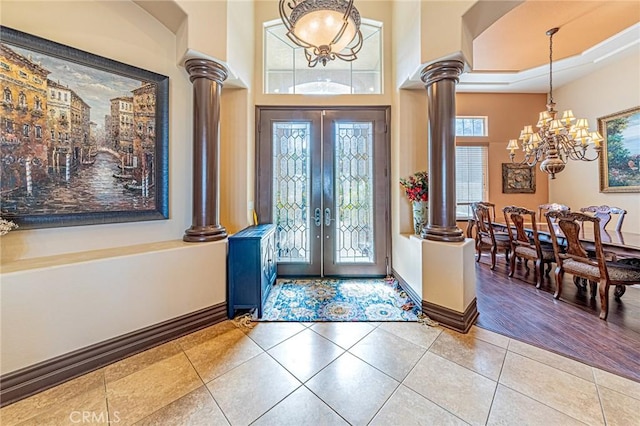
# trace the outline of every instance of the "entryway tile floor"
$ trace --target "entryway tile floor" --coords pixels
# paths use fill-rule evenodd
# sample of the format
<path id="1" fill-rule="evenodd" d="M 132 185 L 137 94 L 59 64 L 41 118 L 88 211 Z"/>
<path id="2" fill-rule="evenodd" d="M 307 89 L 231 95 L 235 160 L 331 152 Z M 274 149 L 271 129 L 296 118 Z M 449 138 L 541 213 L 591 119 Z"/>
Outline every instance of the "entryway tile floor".
<path id="1" fill-rule="evenodd" d="M 444 328 L 409 322 L 257 323 L 250 329 L 238 327 L 233 321 L 226 321 L 133 356 L 1 409 L 0 422 L 3 426 L 18 425 L 110 424 L 115 425 L 363 425 L 495 425 L 637 425 L 640 418 L 640 383 L 632 381 L 477 327 L 464 335 Z"/>

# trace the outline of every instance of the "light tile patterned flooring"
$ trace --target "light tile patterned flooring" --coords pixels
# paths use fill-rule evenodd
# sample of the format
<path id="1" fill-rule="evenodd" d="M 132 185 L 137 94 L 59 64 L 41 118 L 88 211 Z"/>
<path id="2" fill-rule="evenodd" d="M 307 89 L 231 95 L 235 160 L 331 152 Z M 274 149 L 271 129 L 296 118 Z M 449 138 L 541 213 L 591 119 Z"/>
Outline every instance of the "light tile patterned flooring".
<path id="1" fill-rule="evenodd" d="M 131 357 L 1 409 L 1 425 L 73 425 L 84 424 L 141 425 L 391 425 L 463 425 L 467 424 L 546 425 L 640 425 L 640 383 L 635 382 L 476 327 L 465 335 L 438 327 L 433 328 L 417 323 L 258 323 L 253 329 L 242 329 L 226 321 Z"/>

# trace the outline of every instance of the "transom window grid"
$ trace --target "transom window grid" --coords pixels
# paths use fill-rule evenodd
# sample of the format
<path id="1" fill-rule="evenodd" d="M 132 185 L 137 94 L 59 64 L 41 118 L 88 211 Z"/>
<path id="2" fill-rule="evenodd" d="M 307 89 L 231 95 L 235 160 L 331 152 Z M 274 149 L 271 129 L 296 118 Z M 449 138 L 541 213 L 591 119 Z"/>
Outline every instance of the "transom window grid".
<path id="1" fill-rule="evenodd" d="M 265 24 L 264 33 L 264 92 L 268 94 L 302 94 L 311 95 L 362 94 L 382 94 L 382 24 L 362 22 L 361 29 L 363 36 L 363 46 L 355 61 L 349 62 L 339 60 L 331 61 L 325 66 L 308 67 L 308 62 L 305 58 L 304 50 L 291 42 L 286 35 L 286 29 L 283 24 L 273 23 Z"/>
<path id="2" fill-rule="evenodd" d="M 456 136 L 471 137 L 484 137 L 488 136 L 487 123 L 487 117 L 471 117 L 458 116 L 456 119 Z"/>
<path id="3" fill-rule="evenodd" d="M 471 204 L 475 202 L 486 200 L 488 199 L 488 146 L 484 145 L 458 145 L 456 148 L 456 196 L 457 200 L 456 217 L 459 220 L 464 220 L 472 218 Z"/>

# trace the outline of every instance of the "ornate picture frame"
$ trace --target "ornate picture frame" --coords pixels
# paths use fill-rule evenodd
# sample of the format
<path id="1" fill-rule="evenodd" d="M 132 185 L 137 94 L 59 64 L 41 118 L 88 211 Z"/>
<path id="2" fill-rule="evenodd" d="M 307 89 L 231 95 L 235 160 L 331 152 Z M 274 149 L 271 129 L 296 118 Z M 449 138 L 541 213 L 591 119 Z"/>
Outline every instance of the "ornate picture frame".
<path id="1" fill-rule="evenodd" d="M 0 32 L 0 138 L 1 216 L 17 223 L 21 229 L 71 226 L 164 219 L 168 218 L 168 77 L 2 26 Z"/>
<path id="2" fill-rule="evenodd" d="M 598 118 L 598 128 L 604 139 L 599 162 L 600 186 L 600 192 L 607 193 L 630 192 L 640 192 L 640 107 L 636 107 Z"/>
<path id="3" fill-rule="evenodd" d="M 507 194 L 518 193 L 536 193 L 536 172 L 534 167 L 523 164 L 502 163 L 502 192 Z"/>

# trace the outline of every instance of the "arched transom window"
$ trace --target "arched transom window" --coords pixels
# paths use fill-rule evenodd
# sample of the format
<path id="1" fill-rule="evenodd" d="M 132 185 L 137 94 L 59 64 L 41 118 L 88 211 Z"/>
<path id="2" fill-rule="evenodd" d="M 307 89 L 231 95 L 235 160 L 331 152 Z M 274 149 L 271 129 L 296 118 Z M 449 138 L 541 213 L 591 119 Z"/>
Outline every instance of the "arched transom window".
<path id="1" fill-rule="evenodd" d="M 264 92 L 270 94 L 382 94 L 382 24 L 368 20 L 363 20 L 361 27 L 364 41 L 363 46 L 355 61 L 349 62 L 337 59 L 329 62 L 325 67 L 320 64 L 310 69 L 304 55 L 304 50 L 290 41 L 286 35 L 286 30 L 281 21 L 273 21 L 264 24 Z"/>

